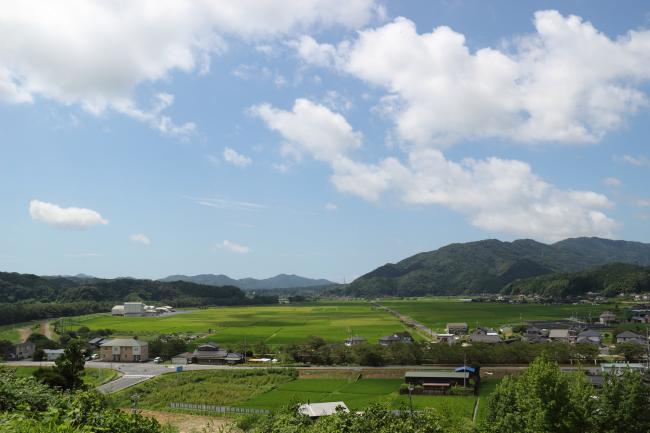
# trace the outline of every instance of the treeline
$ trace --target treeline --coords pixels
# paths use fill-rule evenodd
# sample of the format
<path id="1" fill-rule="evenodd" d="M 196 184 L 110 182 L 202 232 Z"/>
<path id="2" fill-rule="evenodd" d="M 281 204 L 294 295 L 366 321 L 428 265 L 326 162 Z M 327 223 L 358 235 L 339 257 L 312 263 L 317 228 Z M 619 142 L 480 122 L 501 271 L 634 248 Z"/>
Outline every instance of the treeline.
<path id="1" fill-rule="evenodd" d="M 523 342 L 517 342 L 510 344 L 489 344 L 479 343 L 469 346 L 421 343 L 406 344 L 396 343 L 386 346 L 370 344 L 361 344 L 350 347 L 340 344 L 328 344 L 321 337 L 313 336 L 303 343 L 285 345 L 281 351 L 288 361 L 321 365 L 354 365 L 371 366 L 437 364 L 461 364 L 465 362 L 477 365 L 500 364 L 527 364 L 542 355 L 553 361 L 564 364 L 572 362 L 591 362 L 598 356 L 598 347 L 588 344 L 580 344 L 572 345 L 561 343 L 532 344 Z"/>
<path id="2" fill-rule="evenodd" d="M 225 306 L 273 304 L 277 302 L 277 296 L 261 295 L 249 297 L 239 288 L 231 286 L 215 287 L 180 281 L 166 282 L 126 278 L 106 279 L 67 277 L 40 277 L 36 275 L 0 272 L 0 314 L 0 324 L 9 324 L 25 321 L 109 311 L 113 304 L 128 301 L 142 301 L 148 303 L 167 304 L 178 307 Z"/>
<path id="3" fill-rule="evenodd" d="M 535 294 L 550 298 L 561 298 L 581 296 L 589 292 L 599 293 L 608 297 L 615 296 L 620 293 L 641 292 L 650 291 L 650 267 L 645 267 L 621 263 L 615 263 L 602 266 L 598 268 L 579 272 L 554 274 L 522 279 L 512 282 L 503 288 L 502 293 L 511 295 L 518 294 L 530 295 Z"/>

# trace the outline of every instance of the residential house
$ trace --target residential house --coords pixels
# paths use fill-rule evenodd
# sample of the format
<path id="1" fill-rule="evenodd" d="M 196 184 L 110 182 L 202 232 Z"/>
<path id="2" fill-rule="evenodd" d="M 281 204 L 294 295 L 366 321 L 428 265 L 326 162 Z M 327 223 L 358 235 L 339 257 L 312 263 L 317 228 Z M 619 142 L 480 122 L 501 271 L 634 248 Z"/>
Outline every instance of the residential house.
<path id="1" fill-rule="evenodd" d="M 608 325 L 615 323 L 617 319 L 615 314 L 609 311 L 604 311 L 599 317 L 599 321 L 601 324 Z"/>
<path id="2" fill-rule="evenodd" d="M 226 364 L 234 364 L 242 362 L 244 358 L 242 354 L 226 351 L 228 350 L 221 350 L 217 344 L 213 343 L 199 345 L 192 354 L 191 358 L 191 362 L 197 364 L 217 364 L 221 365 Z"/>
<path id="3" fill-rule="evenodd" d="M 471 333 L 469 339 L 471 343 L 486 343 L 491 344 L 500 343 L 501 339 L 496 331 L 488 328 L 479 327 Z"/>
<path id="4" fill-rule="evenodd" d="M 522 340 L 531 343 L 541 343 L 547 341 L 548 333 L 545 333 L 540 329 L 534 326 L 528 326 L 525 332 L 522 336 Z"/>
<path id="5" fill-rule="evenodd" d="M 599 331 L 591 330 L 585 330 L 577 335 L 576 343 L 582 344 L 584 343 L 600 345 L 602 341 L 602 336 Z"/>
<path id="6" fill-rule="evenodd" d="M 347 413 L 351 412 L 343 401 L 337 401 L 335 402 L 313 403 L 301 404 L 298 408 L 298 412 L 309 417 L 313 419 L 323 416 L 327 416 L 335 414 L 337 411 L 341 411 Z"/>
<path id="7" fill-rule="evenodd" d="M 630 331 L 625 331 L 616 335 L 616 340 L 617 344 L 626 343 L 633 343 L 642 345 L 646 344 L 645 338 L 641 335 Z"/>
<path id="8" fill-rule="evenodd" d="M 458 322 L 460 323 L 447 323 L 446 327 L 446 331 L 448 334 L 461 335 L 466 335 L 468 332 L 468 328 L 469 330 L 467 323 L 462 322 L 462 323 Z"/>
<path id="9" fill-rule="evenodd" d="M 561 342 L 566 342 L 566 343 L 570 342 L 570 336 L 569 329 L 551 329 L 549 332 L 549 339 L 550 341 Z"/>
<path id="10" fill-rule="evenodd" d="M 46 362 L 47 361 L 54 361 L 56 360 L 64 354 L 64 349 L 43 349 L 44 354 Z"/>
<path id="11" fill-rule="evenodd" d="M 358 336 L 351 336 L 345 340 L 345 346 L 351 347 L 352 346 L 363 344 L 367 343 L 367 340 L 362 337 Z"/>
<path id="12" fill-rule="evenodd" d="M 28 341 L 14 345 L 12 350 L 9 354 L 9 359 L 19 360 L 32 357 L 36 348 L 35 343 Z"/>
<path id="13" fill-rule="evenodd" d="M 186 365 L 191 363 L 192 353 L 190 352 L 186 352 L 174 356 L 171 359 L 172 364 L 177 365 Z"/>
<path id="14" fill-rule="evenodd" d="M 126 362 L 140 362 L 148 360 L 148 343 L 142 340 L 123 338 L 125 339 L 113 339 L 103 341 L 100 346 L 100 359 L 103 361 Z"/>
<path id="15" fill-rule="evenodd" d="M 436 334 L 435 336 L 436 340 L 438 343 L 451 345 L 456 343 L 456 335 L 449 333 L 445 334 Z"/>
<path id="16" fill-rule="evenodd" d="M 410 344 L 414 342 L 414 340 L 411 335 L 407 332 L 399 332 L 388 336 L 381 337 L 379 340 L 379 344 L 385 346 L 397 343 Z"/>

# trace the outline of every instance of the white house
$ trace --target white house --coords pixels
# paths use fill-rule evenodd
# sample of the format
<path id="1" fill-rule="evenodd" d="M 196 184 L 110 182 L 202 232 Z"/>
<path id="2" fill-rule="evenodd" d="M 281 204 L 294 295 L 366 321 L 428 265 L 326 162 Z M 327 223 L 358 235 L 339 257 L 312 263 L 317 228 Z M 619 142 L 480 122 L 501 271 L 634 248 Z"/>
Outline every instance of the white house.
<path id="1" fill-rule="evenodd" d="M 43 349 L 43 351 L 45 355 L 47 361 L 54 361 L 60 357 L 64 354 L 64 349 Z"/>

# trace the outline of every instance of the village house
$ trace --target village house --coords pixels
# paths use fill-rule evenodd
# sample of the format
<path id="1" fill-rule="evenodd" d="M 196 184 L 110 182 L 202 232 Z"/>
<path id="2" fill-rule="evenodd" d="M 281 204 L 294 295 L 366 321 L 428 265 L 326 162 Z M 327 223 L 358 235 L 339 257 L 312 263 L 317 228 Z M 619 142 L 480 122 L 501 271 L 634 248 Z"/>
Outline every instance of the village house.
<path id="1" fill-rule="evenodd" d="M 602 341 L 602 335 L 598 331 L 592 330 L 585 330 L 577 335 L 576 343 L 582 344 L 586 343 L 600 345 Z"/>
<path id="2" fill-rule="evenodd" d="M 9 359 L 19 360 L 32 357 L 34 353 L 36 347 L 33 342 L 27 341 L 28 342 L 19 343 L 13 346 L 12 350 L 9 354 Z"/>
<path id="3" fill-rule="evenodd" d="M 601 324 L 608 325 L 615 323 L 617 319 L 615 314 L 609 311 L 604 311 L 599 317 L 599 321 Z"/>
<path id="4" fill-rule="evenodd" d="M 501 339 L 496 331 L 486 328 L 480 327 L 473 331 L 469 338 L 471 343 L 486 343 L 491 344 L 500 343 Z"/>
<path id="5" fill-rule="evenodd" d="M 344 344 L 348 347 L 367 343 L 367 340 L 362 337 L 358 336 L 353 336 L 346 339 Z"/>
<path id="6" fill-rule="evenodd" d="M 388 336 L 381 337 L 379 340 L 379 344 L 385 346 L 396 343 L 411 344 L 415 341 L 414 340 L 411 335 L 407 332 L 399 332 Z"/>
<path id="7" fill-rule="evenodd" d="M 213 343 L 199 345 L 192 354 L 191 358 L 191 362 L 195 364 L 216 364 L 220 365 L 241 363 L 243 360 L 243 355 L 238 353 L 230 352 L 226 350 L 221 350 L 217 344 Z"/>
<path id="8" fill-rule="evenodd" d="M 141 340 L 124 338 L 125 339 L 113 339 L 103 341 L 100 346 L 100 358 L 102 361 L 125 362 L 140 362 L 148 360 L 148 343 Z"/>
<path id="9" fill-rule="evenodd" d="M 465 335 L 467 334 L 469 329 L 467 323 L 462 322 L 464 323 L 447 323 L 446 327 L 446 331 L 448 334 L 461 335 Z"/>
<path id="10" fill-rule="evenodd" d="M 173 356 L 171 359 L 172 364 L 177 365 L 186 365 L 191 363 L 192 353 L 188 352 L 186 352 Z"/>
<path id="11" fill-rule="evenodd" d="M 446 334 L 436 334 L 435 337 L 437 342 L 441 344 L 445 344 L 452 345 L 456 343 L 456 335 L 448 333 Z"/>
<path id="12" fill-rule="evenodd" d="M 550 341 L 561 342 L 569 343 L 570 341 L 570 330 L 568 329 L 552 329 L 549 331 L 549 335 L 548 337 Z"/>
<path id="13" fill-rule="evenodd" d="M 642 345 L 646 344 L 645 338 L 641 335 L 630 331 L 625 331 L 616 335 L 616 344 L 627 343 L 633 343 Z"/>
<path id="14" fill-rule="evenodd" d="M 522 336 L 522 340 L 529 343 L 539 343 L 546 342 L 547 340 L 548 333 L 545 333 L 540 329 L 535 326 L 527 326 L 526 330 Z"/>
<path id="15" fill-rule="evenodd" d="M 64 354 L 64 349 L 43 349 L 44 354 L 46 362 L 47 361 L 54 361 L 56 360 Z"/>

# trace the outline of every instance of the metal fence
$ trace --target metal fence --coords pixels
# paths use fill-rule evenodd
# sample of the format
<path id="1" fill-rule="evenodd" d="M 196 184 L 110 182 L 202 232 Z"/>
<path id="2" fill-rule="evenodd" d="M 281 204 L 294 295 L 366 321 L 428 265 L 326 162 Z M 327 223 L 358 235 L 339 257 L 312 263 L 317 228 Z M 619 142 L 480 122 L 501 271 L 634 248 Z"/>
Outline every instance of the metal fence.
<path id="1" fill-rule="evenodd" d="M 202 404 L 185 403 L 171 402 L 170 407 L 174 409 L 181 409 L 197 411 L 201 411 L 219 413 L 231 413 L 254 414 L 266 414 L 270 412 L 269 410 L 263 409 L 240 407 L 221 406 Z"/>

